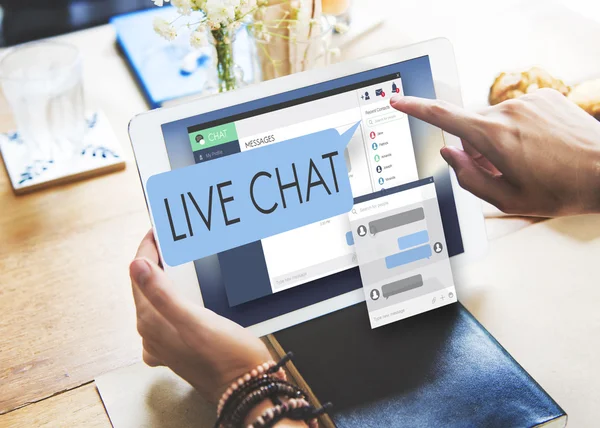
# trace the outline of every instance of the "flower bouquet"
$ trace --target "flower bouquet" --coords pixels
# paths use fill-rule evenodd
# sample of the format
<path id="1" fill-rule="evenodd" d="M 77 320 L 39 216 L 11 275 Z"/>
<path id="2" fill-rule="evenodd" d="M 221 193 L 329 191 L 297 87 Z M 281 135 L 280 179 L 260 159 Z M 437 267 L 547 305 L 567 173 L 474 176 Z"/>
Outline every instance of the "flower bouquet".
<path id="1" fill-rule="evenodd" d="M 233 44 L 236 32 L 244 24 L 255 41 L 256 64 L 262 81 L 310 68 L 315 65 L 318 58 L 323 58 L 325 64 L 331 55 L 335 55 L 338 51 L 329 49 L 329 45 L 332 28 L 321 14 L 321 0 L 170 0 L 171 5 L 176 9 L 176 16 L 170 21 L 158 17 L 154 22 L 154 30 L 167 40 L 174 40 L 183 28 L 190 29 L 190 43 L 193 48 L 201 48 L 210 44 L 214 46 L 217 77 L 217 88 L 219 92 L 233 90 L 241 84 L 241 74 L 234 61 Z M 168 0 L 152 0 L 158 6 L 163 6 Z"/>

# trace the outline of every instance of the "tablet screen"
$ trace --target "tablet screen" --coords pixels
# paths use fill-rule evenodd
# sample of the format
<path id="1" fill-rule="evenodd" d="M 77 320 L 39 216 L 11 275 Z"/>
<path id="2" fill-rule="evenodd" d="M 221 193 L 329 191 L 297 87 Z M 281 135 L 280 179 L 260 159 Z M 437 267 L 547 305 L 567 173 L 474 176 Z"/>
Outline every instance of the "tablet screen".
<path id="1" fill-rule="evenodd" d="M 444 143 L 442 132 L 437 128 L 396 111 L 389 106 L 389 99 L 397 93 L 435 99 L 435 93 L 429 58 L 425 56 L 191 117 L 162 125 L 163 134 L 171 167 L 175 169 L 250 150 L 257 150 L 292 138 L 330 128 L 343 132 L 356 123 L 361 122 L 344 153 L 354 197 L 358 198 L 427 177 L 433 177 L 449 255 L 453 256 L 464 251 L 448 168 L 438 153 Z M 342 215 L 220 253 L 194 262 L 204 303 L 206 307 L 245 326 L 253 325 L 360 288 L 361 284 L 348 216 Z M 280 177 L 279 184 L 282 193 L 291 197 L 301 190 L 291 170 Z"/>

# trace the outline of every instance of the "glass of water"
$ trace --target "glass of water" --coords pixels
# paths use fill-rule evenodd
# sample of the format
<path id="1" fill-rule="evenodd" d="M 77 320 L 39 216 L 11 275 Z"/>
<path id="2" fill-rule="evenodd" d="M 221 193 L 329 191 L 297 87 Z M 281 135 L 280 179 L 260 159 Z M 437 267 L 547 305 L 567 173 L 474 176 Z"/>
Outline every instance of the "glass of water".
<path id="1" fill-rule="evenodd" d="M 4 95 L 13 112 L 19 137 L 26 147 L 28 155 L 32 160 L 58 160 L 70 158 L 74 153 L 81 151 L 86 128 L 82 82 L 82 62 L 78 49 L 71 45 L 55 42 L 44 41 L 29 43 L 9 50 L 0 62 L 0 79 Z"/>

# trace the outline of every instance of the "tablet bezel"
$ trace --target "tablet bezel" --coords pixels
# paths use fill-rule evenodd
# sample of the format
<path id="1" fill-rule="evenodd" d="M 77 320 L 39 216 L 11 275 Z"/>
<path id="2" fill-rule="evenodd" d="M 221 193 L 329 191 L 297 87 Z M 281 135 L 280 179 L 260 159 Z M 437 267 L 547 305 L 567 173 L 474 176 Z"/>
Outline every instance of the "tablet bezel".
<path id="1" fill-rule="evenodd" d="M 438 38 L 374 55 L 280 78 L 247 87 L 231 92 L 206 97 L 173 107 L 157 109 L 137 115 L 129 123 L 129 133 L 145 197 L 147 202 L 146 183 L 150 176 L 170 170 L 170 164 L 161 128 L 163 124 L 273 95 L 424 56 L 429 56 L 435 91 L 438 99 L 462 106 L 459 80 L 452 47 L 448 39 Z M 480 200 L 458 186 L 455 174 L 451 169 L 450 173 L 464 249 L 464 253 L 451 257 L 453 271 L 484 255 L 487 249 L 487 240 Z M 256 335 L 262 336 L 364 301 L 363 289 L 358 289 L 247 327 Z M 203 305 L 202 297 L 194 264 L 190 262 L 176 267 L 165 266 L 165 270 L 178 292 L 197 304 Z M 445 145 L 461 147 L 460 139 L 444 132 Z"/>

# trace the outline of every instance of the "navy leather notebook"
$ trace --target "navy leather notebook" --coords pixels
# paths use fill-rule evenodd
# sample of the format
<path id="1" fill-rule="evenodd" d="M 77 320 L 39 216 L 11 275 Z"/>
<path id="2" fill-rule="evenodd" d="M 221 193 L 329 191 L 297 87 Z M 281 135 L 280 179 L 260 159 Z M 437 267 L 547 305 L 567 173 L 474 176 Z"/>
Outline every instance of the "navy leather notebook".
<path id="1" fill-rule="evenodd" d="M 322 403 L 330 400 L 334 405 L 329 413 L 337 427 L 530 427 L 548 423 L 552 426 L 565 426 L 567 414 L 460 303 L 454 304 L 376 329 L 370 329 L 367 311 L 363 303 L 279 332 L 274 335 L 284 350 L 295 352 L 294 363 L 302 376 Z"/>

